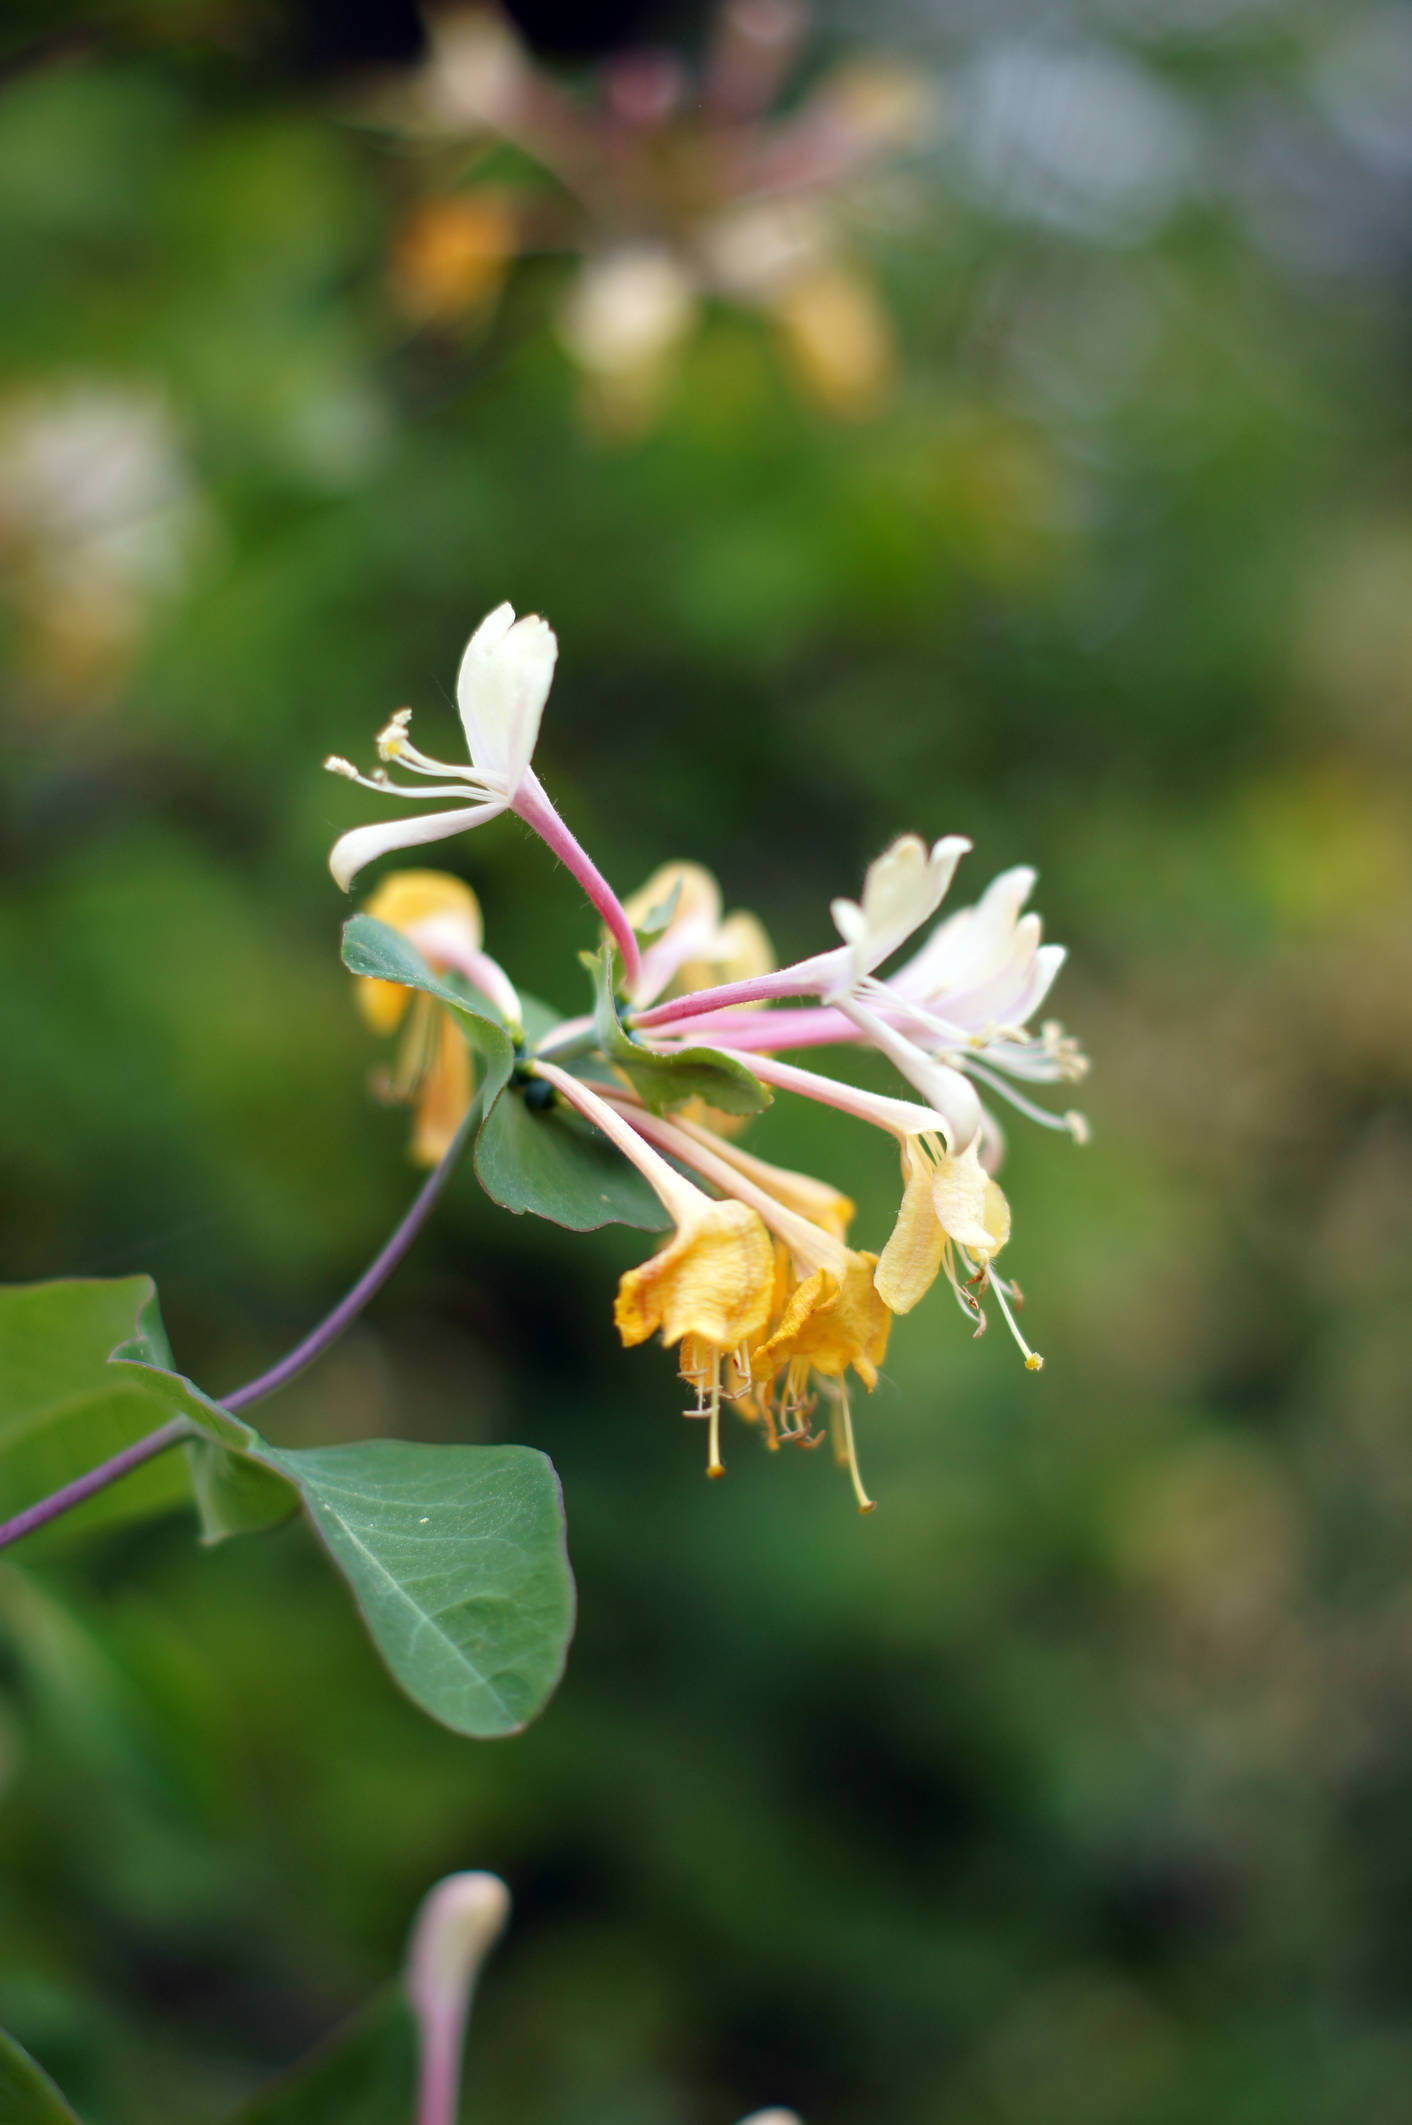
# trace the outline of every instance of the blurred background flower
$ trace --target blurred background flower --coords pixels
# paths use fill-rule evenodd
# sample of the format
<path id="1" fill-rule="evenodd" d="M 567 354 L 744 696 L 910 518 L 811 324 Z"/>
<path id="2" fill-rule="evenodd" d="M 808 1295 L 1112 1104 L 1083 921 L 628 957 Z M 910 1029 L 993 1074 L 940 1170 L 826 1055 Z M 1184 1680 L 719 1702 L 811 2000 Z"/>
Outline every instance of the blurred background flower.
<path id="1" fill-rule="evenodd" d="M 658 419 L 682 349 L 712 298 L 759 312 L 772 324 L 790 375 L 808 398 L 839 417 L 876 412 L 893 378 L 892 326 L 847 231 L 869 178 L 928 131 L 934 99 L 922 74 L 875 53 L 836 63 L 782 114 L 774 111 L 813 25 L 805 0 L 726 0 L 710 21 L 705 47 L 693 67 L 666 46 L 631 46 L 599 60 L 592 100 L 573 96 L 534 60 L 507 16 L 490 7 L 445 9 L 428 15 L 429 55 L 415 74 L 384 89 L 380 103 L 414 139 L 440 144 L 433 174 L 457 157 L 459 189 L 428 191 L 408 209 L 392 255 L 392 289 L 412 319 L 445 325 L 484 318 L 518 252 L 568 250 L 582 261 L 556 307 L 558 340 L 584 374 L 583 410 L 598 433 L 639 435 Z M 532 168 L 507 184 L 500 148 L 512 149 Z"/>
<path id="2" fill-rule="evenodd" d="M 772 2095 L 815 2125 L 1206 2125 L 1401 2125 L 1412 2058 L 1406 1917 L 1412 1753 L 1408 1294 L 1412 1275 L 1412 533 L 1405 380 L 1412 192 L 1404 11 L 1375 0 L 874 0 L 821 6 L 761 112 L 731 123 L 759 148 L 866 55 L 923 84 L 944 122 L 823 205 L 833 250 L 887 319 L 889 384 L 868 421 L 830 421 L 797 393 L 757 310 L 695 277 L 649 418 L 602 450 L 560 333 L 594 261 L 634 242 L 682 263 L 656 190 L 608 235 L 532 153 L 460 115 L 436 137 L 369 120 L 389 81 L 426 84 L 440 48 L 410 6 L 203 0 L 128 8 L 21 3 L 6 15 L 0 144 L 0 389 L 7 469 L 99 394 L 99 439 L 140 434 L 115 576 L 106 524 L 6 470 L 0 632 L 8 770 L 0 785 L 0 1275 L 156 1273 L 180 1361 L 217 1392 L 285 1350 L 365 1266 L 410 1193 L 405 1117 L 365 1098 L 383 1050 L 350 1010 L 325 853 L 369 801 L 319 771 L 412 700 L 429 751 L 457 744 L 448 682 L 469 627 L 501 598 L 550 616 L 565 654 L 538 765 L 619 890 L 688 855 L 764 918 L 782 961 L 829 943 L 828 905 L 899 830 L 971 835 L 977 877 L 1034 860 L 1049 932 L 1070 946 L 1063 1009 L 1096 1059 L 1086 1150 L 1015 1129 L 1005 1175 L 1038 1377 L 995 1335 L 970 1349 L 937 1293 L 897 1325 L 859 1436 L 878 1513 L 861 1522 L 828 1468 L 739 1449 L 714 1485 L 672 1403 L 671 1358 L 619 1352 L 604 1297 L 642 1247 L 624 1231 L 579 1239 L 494 1211 L 467 1180 L 350 1341 L 268 1408 L 283 1443 L 372 1434 L 528 1440 L 562 1469 L 583 1622 L 559 1699 L 523 1739 L 479 1749 L 432 1728 L 392 1693 L 301 1530 L 199 1555 L 185 1518 L 9 1559 L 0 1581 L 0 2011 L 96 2125 L 219 2117 L 353 2007 L 391 1965 L 426 1881 L 473 1863 L 506 1877 L 518 1912 L 478 2017 L 475 2100 L 486 2125 L 706 2125 Z M 681 140 L 722 31 L 712 10 L 521 6 L 515 61 L 596 139 Z M 562 1010 L 583 1008 L 573 956 L 597 927 L 527 833 L 503 818 L 455 849 L 498 959 Z M 782 1100 L 740 1141 L 855 1198 L 860 1246 L 885 1240 L 897 1197 L 867 1138 Z M 409 307 L 408 228 L 443 199 L 478 211 L 441 234 L 469 308 Z M 133 617 L 82 658 L 50 647 L 84 599 L 36 592 L 70 567 Z M 660 120 L 623 119 L 605 84 L 643 50 L 669 53 L 681 101 Z M 80 445 L 80 492 L 113 445 Z"/>

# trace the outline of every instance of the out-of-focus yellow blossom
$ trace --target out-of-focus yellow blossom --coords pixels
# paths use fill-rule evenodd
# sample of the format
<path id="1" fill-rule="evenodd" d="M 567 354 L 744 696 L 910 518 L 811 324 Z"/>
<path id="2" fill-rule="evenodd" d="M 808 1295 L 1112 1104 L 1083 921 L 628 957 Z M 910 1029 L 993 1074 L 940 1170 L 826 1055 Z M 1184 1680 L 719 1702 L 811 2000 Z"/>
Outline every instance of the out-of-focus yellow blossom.
<path id="1" fill-rule="evenodd" d="M 489 186 L 420 202 L 405 221 L 396 242 L 390 268 L 393 291 L 400 308 L 417 321 L 440 324 L 489 309 L 498 295 L 506 273 L 518 247 L 518 216 L 508 195 Z"/>
<path id="2" fill-rule="evenodd" d="M 416 1164 L 433 1166 L 445 1155 L 469 1109 L 475 1089 L 470 1049 L 451 1012 L 426 993 L 368 977 L 355 977 L 355 1001 L 366 1024 L 381 1035 L 403 1032 L 394 1067 L 376 1080 L 381 1096 L 411 1105 L 414 1117 L 408 1154 Z M 477 897 L 464 882 L 448 874 L 419 870 L 391 873 L 364 904 L 363 912 L 410 938 L 430 964 L 437 964 L 436 935 L 459 934 L 468 952 L 479 952 L 484 931 Z"/>

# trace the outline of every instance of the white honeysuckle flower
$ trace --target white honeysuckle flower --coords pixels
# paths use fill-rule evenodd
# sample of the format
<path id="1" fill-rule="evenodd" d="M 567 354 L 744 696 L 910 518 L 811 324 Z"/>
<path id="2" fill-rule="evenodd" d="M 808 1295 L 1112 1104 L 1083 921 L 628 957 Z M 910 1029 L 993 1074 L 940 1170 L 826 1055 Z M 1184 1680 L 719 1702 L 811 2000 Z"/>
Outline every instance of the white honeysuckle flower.
<path id="1" fill-rule="evenodd" d="M 394 782 L 383 767 L 366 777 L 338 755 L 325 762 L 328 770 L 380 794 L 420 803 L 447 796 L 473 799 L 457 808 L 350 830 L 337 841 L 329 857 L 330 872 L 345 891 L 365 865 L 385 853 L 438 841 L 487 821 L 513 805 L 524 787 L 557 659 L 557 640 L 546 622 L 534 615 L 518 620 L 507 602 L 488 615 L 470 639 L 460 665 L 456 694 L 471 761 L 468 767 L 436 761 L 421 752 L 408 737 L 411 710 L 399 710 L 378 737 L 378 757 L 430 782 L 427 788 Z"/>
<path id="2" fill-rule="evenodd" d="M 919 950 L 893 977 L 893 986 L 907 994 L 937 1000 L 949 992 L 967 989 L 987 977 L 1006 950 L 1038 874 L 1029 866 L 1016 866 L 995 876 L 975 905 L 955 911 L 942 920 Z"/>
<path id="3" fill-rule="evenodd" d="M 655 368 L 662 364 L 693 326 L 699 301 L 691 277 L 666 247 L 654 243 L 630 243 L 586 261 L 562 308 L 559 321 L 560 336 L 574 360 L 591 372 L 612 376 Z"/>
<path id="4" fill-rule="evenodd" d="M 833 920 L 848 949 L 845 974 L 839 987 L 852 987 L 868 975 L 933 914 L 945 896 L 960 858 L 972 845 L 966 837 L 951 835 L 938 841 L 930 848 L 916 835 L 901 836 L 867 869 L 860 903 L 841 898 L 830 903 Z"/>
<path id="5" fill-rule="evenodd" d="M 457 675 L 457 701 L 473 768 L 485 778 L 499 778 L 508 800 L 513 798 L 530 764 L 559 653 L 557 639 L 546 621 L 534 614 L 518 619 L 507 601 L 489 614 L 469 639 Z"/>

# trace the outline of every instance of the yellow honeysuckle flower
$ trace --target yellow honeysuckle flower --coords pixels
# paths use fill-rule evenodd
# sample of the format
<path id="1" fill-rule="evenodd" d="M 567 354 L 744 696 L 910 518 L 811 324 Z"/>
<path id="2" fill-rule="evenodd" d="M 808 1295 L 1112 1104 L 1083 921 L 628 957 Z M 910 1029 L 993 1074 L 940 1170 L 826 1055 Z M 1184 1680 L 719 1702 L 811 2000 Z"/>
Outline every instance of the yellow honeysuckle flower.
<path id="1" fill-rule="evenodd" d="M 365 1022 L 377 1033 L 389 1035 L 406 1026 L 394 1069 L 381 1078 L 379 1088 L 386 1097 L 413 1105 L 413 1125 L 408 1154 L 415 1164 L 433 1166 L 446 1154 L 468 1110 L 475 1090 L 470 1048 L 451 1013 L 424 992 L 369 977 L 355 978 L 355 1000 Z M 416 870 L 393 873 L 383 880 L 362 911 L 412 939 L 432 964 L 437 963 L 437 934 L 457 939 L 469 953 L 479 953 L 484 930 L 476 894 L 460 879 L 440 872 Z"/>
<path id="2" fill-rule="evenodd" d="M 691 1188 L 677 1207 L 678 1222 L 672 1240 L 658 1253 L 620 1279 L 614 1318 L 624 1345 L 635 1346 L 660 1330 L 663 1343 L 670 1346 L 688 1336 L 727 1352 L 763 1326 L 768 1317 L 774 1277 L 773 1248 L 758 1214 L 740 1202 L 714 1200 Z"/>
<path id="3" fill-rule="evenodd" d="M 767 1379 L 783 1368 L 802 1365 L 825 1378 L 840 1378 L 852 1366 L 870 1391 L 877 1381 L 878 1367 L 884 1358 L 892 1315 L 875 1286 L 876 1255 L 843 1248 L 840 1267 L 821 1267 L 796 1285 L 772 1334 L 756 1351 L 751 1370 L 757 1380 Z"/>
<path id="4" fill-rule="evenodd" d="M 1019 1288 L 993 1274 L 992 1263 L 1009 1240 L 1011 1225 L 1009 1203 L 998 1183 L 983 1168 L 975 1142 L 959 1155 L 948 1156 L 937 1137 L 904 1137 L 901 1146 L 904 1193 L 894 1230 L 879 1260 L 875 1285 L 892 1313 L 907 1313 L 921 1299 L 943 1267 L 961 1307 L 980 1333 L 986 1324 L 980 1301 L 986 1292 L 993 1293 L 1030 1370 L 1038 1371 L 1044 1362 L 1020 1333 L 1006 1295 L 1020 1304 Z"/>
<path id="5" fill-rule="evenodd" d="M 620 1279 L 613 1317 L 625 1347 L 640 1344 L 660 1329 L 663 1345 L 682 1344 L 681 1373 L 694 1386 L 698 1414 L 709 1418 L 708 1475 L 725 1474 L 718 1440 L 723 1365 L 746 1350 L 768 1321 L 775 1284 L 774 1249 L 758 1214 L 740 1202 L 711 1199 L 683 1182 L 686 1192 L 674 1206 L 677 1228 L 668 1246 Z"/>
<path id="6" fill-rule="evenodd" d="M 894 1315 L 911 1311 L 932 1284 L 953 1241 L 984 1263 L 998 1253 L 1009 1236 L 1009 1210 L 1003 1193 L 981 1166 L 975 1143 L 955 1157 L 947 1154 L 938 1137 L 908 1136 L 900 1140 L 904 1191 L 895 1226 L 879 1260 L 876 1282 L 880 1293 Z"/>
<path id="7" fill-rule="evenodd" d="M 813 1403 L 812 1380 L 825 1381 L 832 1410 L 836 1460 L 849 1471 L 860 1512 L 872 1512 L 875 1503 L 864 1490 L 859 1469 L 845 1375 L 851 1366 L 871 1393 L 886 1349 L 892 1316 L 874 1286 L 876 1256 L 838 1246 L 836 1256 L 793 1285 L 771 1334 L 756 1347 L 750 1363 L 758 1404 L 769 1428 L 770 1444 L 775 1444 L 774 1400 L 778 1378 L 784 1377 L 778 1411 L 784 1427 L 777 1436 L 808 1446 L 816 1443 L 808 1425 Z"/>

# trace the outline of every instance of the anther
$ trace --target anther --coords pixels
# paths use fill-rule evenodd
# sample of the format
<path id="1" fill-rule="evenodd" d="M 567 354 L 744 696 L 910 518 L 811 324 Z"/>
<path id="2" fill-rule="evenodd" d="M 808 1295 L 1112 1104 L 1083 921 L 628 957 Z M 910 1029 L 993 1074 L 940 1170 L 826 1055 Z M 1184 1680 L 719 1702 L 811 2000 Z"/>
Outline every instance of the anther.
<path id="1" fill-rule="evenodd" d="M 360 780 L 358 771 L 350 761 L 340 756 L 330 755 L 323 763 L 325 770 L 348 779 L 356 781 Z"/>

